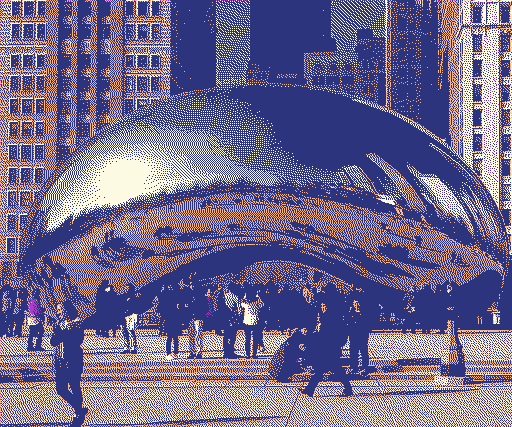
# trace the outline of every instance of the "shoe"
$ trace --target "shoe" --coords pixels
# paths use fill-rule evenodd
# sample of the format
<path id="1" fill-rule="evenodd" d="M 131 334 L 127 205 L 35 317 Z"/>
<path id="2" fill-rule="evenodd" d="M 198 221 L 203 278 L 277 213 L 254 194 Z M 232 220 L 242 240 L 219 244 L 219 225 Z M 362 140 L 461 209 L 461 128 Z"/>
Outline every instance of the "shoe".
<path id="1" fill-rule="evenodd" d="M 135 349 L 131 350 L 130 349 L 130 354 L 137 354 L 137 350 Z"/>
<path id="2" fill-rule="evenodd" d="M 125 350 L 121 351 L 121 354 L 129 354 L 130 352 L 130 350 L 128 349 L 123 349 Z"/>

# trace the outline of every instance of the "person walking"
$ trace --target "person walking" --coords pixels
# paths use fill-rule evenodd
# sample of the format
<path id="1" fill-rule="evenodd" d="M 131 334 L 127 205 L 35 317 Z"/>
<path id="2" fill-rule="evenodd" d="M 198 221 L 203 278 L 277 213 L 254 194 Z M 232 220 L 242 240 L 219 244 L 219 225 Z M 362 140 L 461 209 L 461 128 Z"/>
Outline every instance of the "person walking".
<path id="1" fill-rule="evenodd" d="M 261 329 L 257 326 L 258 322 L 258 313 L 260 308 L 263 307 L 263 303 L 259 297 L 256 289 L 250 286 L 245 281 L 244 285 L 245 293 L 244 298 L 241 303 L 241 305 L 244 310 L 244 316 L 242 325 L 245 335 L 245 351 L 247 359 L 251 357 L 251 335 L 253 335 L 253 358 L 255 358 L 257 354 L 257 350 L 259 345 L 263 346 L 263 342 L 262 335 L 258 334 Z"/>
<path id="2" fill-rule="evenodd" d="M 15 326 L 14 327 L 14 336 L 22 337 L 23 330 L 23 326 L 25 323 L 25 308 L 27 303 L 28 293 L 25 288 L 22 288 L 17 291 L 17 296 L 13 316 Z"/>
<path id="3" fill-rule="evenodd" d="M 128 353 L 137 354 L 137 344 L 135 331 L 137 322 L 135 288 L 134 284 L 128 283 L 129 288 L 127 293 L 120 295 L 124 308 L 125 322 L 121 325 L 124 342 L 124 348 L 122 352 L 123 354 Z"/>
<path id="4" fill-rule="evenodd" d="M 84 326 L 78 316 L 78 312 L 70 301 L 57 304 L 56 311 L 58 319 L 58 323 L 54 329 L 50 342 L 51 346 L 55 348 L 54 357 L 54 361 L 56 384 L 56 390 L 59 395 L 72 406 L 75 413 L 71 427 L 79 426 L 83 424 L 88 408 L 83 406 L 83 397 L 80 383 L 84 365 L 83 356 L 83 351 L 81 347 L 84 337 Z"/>
<path id="5" fill-rule="evenodd" d="M 27 352 L 34 351 L 45 351 L 42 347 L 42 341 L 45 329 L 43 325 L 45 322 L 44 308 L 41 308 L 40 299 L 40 290 L 35 288 L 32 298 L 28 300 L 27 323 L 29 327 L 29 337 L 27 347 Z"/>

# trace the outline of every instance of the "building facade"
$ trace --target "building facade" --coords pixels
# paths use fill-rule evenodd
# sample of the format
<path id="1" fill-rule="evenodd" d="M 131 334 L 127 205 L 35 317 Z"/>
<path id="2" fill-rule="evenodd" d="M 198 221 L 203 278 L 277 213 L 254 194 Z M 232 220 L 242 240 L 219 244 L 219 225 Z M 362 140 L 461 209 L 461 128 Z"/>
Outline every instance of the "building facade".
<path id="1" fill-rule="evenodd" d="M 385 61 L 385 38 L 374 37 L 373 30 L 359 29 L 357 32 L 357 44 L 356 48 L 357 58 L 357 70 L 355 74 L 355 91 L 358 97 L 364 100 L 384 106 L 386 103 L 386 84 Z"/>
<path id="2" fill-rule="evenodd" d="M 0 141 L 2 145 L 2 158 L 0 203 L 2 207 L 0 234 L 0 259 L 16 262 L 18 256 L 20 231 L 27 225 L 29 208 L 45 181 L 60 162 L 64 161 L 83 142 L 123 116 L 168 97 L 188 91 L 216 87 L 215 38 L 216 34 L 215 3 L 211 0 L 192 2 L 181 0 L 174 2 L 155 0 L 11 0 L 0 2 L 0 36 L 1 65 L 0 78 L 3 82 L 0 99 Z M 189 55 L 192 50 L 198 55 Z"/>

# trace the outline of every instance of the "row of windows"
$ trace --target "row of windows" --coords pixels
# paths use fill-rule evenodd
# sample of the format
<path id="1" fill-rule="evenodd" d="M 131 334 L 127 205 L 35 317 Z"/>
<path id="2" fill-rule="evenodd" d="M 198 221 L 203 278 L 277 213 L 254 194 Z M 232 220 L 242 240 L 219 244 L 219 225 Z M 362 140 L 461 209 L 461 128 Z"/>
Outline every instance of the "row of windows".
<path id="1" fill-rule="evenodd" d="M 17 23 L 11 23 L 11 39 L 13 40 L 28 39 L 26 40 L 32 39 L 43 40 L 46 36 L 46 23 L 25 23 L 21 24 Z"/>
<path id="2" fill-rule="evenodd" d="M 11 68 L 22 68 L 21 67 L 28 69 L 33 69 L 35 64 L 37 68 L 41 68 L 45 66 L 45 54 L 36 54 L 38 55 L 30 54 L 23 54 L 22 59 L 20 54 L 11 54 Z M 36 55 L 37 62 L 34 61 Z"/>
<path id="3" fill-rule="evenodd" d="M 20 103 L 20 98 L 11 98 L 9 106 L 9 113 L 12 115 L 20 115 L 20 104 L 21 104 L 21 115 L 30 115 L 34 114 L 34 103 L 35 105 L 35 114 L 44 114 L 45 99 L 22 98 Z"/>
<path id="4" fill-rule="evenodd" d="M 473 112 L 473 126 L 476 127 L 481 127 L 482 125 L 483 111 L 485 110 L 478 109 L 474 109 Z M 510 111 L 512 110 L 504 109 L 503 108 L 501 115 L 501 125 L 504 126 L 510 126 Z"/>
<path id="5" fill-rule="evenodd" d="M 32 15 L 45 16 L 45 1 L 24 1 L 24 2 L 13 0 L 11 4 L 11 16 L 21 16 L 23 11 L 23 16 L 34 16 Z"/>
<path id="6" fill-rule="evenodd" d="M 483 2 L 479 4 L 472 4 L 472 23 L 482 23 Z M 510 23 L 510 3 L 501 3 L 500 6 L 500 23 Z"/>
<path id="7" fill-rule="evenodd" d="M 40 92 L 45 91 L 46 87 L 46 76 L 42 75 L 36 75 L 38 76 L 30 75 L 26 75 L 20 76 L 16 75 L 14 76 L 10 76 L 10 81 L 9 88 L 11 92 L 19 92 L 20 90 L 24 92 L 31 92 L 35 91 Z"/>
<path id="8" fill-rule="evenodd" d="M 44 167 L 35 168 L 35 175 L 34 173 L 34 169 L 27 167 L 23 167 L 21 168 L 8 168 L 8 180 L 9 184 L 16 184 L 20 183 L 25 184 L 42 183 L 44 178 Z"/>
<path id="9" fill-rule="evenodd" d="M 23 144 L 18 147 L 18 145 L 8 145 L 8 156 L 9 160 L 16 160 L 20 159 L 23 161 L 32 161 L 32 145 Z M 43 160 L 45 154 L 44 149 L 44 145 L 40 144 L 36 144 L 38 145 L 34 145 L 34 156 L 35 160 Z"/>
<path id="10" fill-rule="evenodd" d="M 473 102 L 482 102 L 482 89 L 483 85 L 479 84 L 474 84 L 473 87 Z M 501 87 L 500 94 L 501 100 L 502 102 L 506 102 L 510 100 L 510 86 L 508 85 L 502 85 Z"/>
<path id="11" fill-rule="evenodd" d="M 24 207 L 28 207 L 36 197 L 38 193 L 38 191 L 33 192 L 29 191 L 8 191 L 8 207 L 15 208 L 19 206 Z M 32 197 L 32 193 L 33 195 L 35 197 Z"/>
<path id="12" fill-rule="evenodd" d="M 143 75 L 133 76 L 130 75 L 125 77 L 125 90 L 128 92 L 158 92 L 161 90 L 160 81 L 160 76 L 147 76 Z"/>
<path id="13" fill-rule="evenodd" d="M 153 0 L 151 3 L 147 0 L 143 1 L 135 1 L 131 0 L 126 2 L 125 7 L 125 14 L 128 16 L 158 16 L 160 13 L 160 1 Z"/>
<path id="14" fill-rule="evenodd" d="M 134 24 L 126 24 L 125 28 L 126 32 L 125 32 L 127 40 L 161 40 L 160 24 L 141 23 L 136 25 Z"/>
<path id="15" fill-rule="evenodd" d="M 125 99 L 124 102 L 124 110 L 125 114 L 129 114 L 133 112 L 134 110 L 135 105 L 137 109 L 141 109 L 149 105 L 160 101 L 160 99 L 158 98 L 150 98 L 148 99 L 144 98 L 140 98 L 138 99 Z"/>
<path id="16" fill-rule="evenodd" d="M 473 137 L 473 150 L 476 151 L 482 151 L 483 141 L 483 135 L 481 134 L 474 134 Z M 509 134 L 503 134 L 502 137 L 502 145 L 501 147 L 502 151 L 511 151 L 511 135 Z"/>
<path id="17" fill-rule="evenodd" d="M 28 225 L 28 215 L 26 214 L 21 214 L 19 217 L 19 222 L 18 220 L 18 216 L 14 214 L 9 214 L 8 216 L 7 214 L 7 219 L 6 230 L 9 231 L 13 231 L 17 232 L 18 230 L 18 221 L 20 227 L 19 231 L 21 231 L 25 229 Z"/>
<path id="18" fill-rule="evenodd" d="M 508 159 L 502 159 L 501 162 L 501 167 L 502 171 L 501 175 L 504 177 L 509 177 L 511 173 L 510 168 L 510 160 Z M 482 167 L 483 163 L 482 159 L 474 159 L 473 162 L 473 167 L 478 176 L 482 176 Z M 508 197 L 511 197 L 510 196 L 510 191 L 508 191 L 509 195 Z M 506 201 L 510 201 L 510 198 L 508 198 Z"/>
<path id="19" fill-rule="evenodd" d="M 160 55 L 125 55 L 125 64 L 127 68 L 149 69 L 147 68 L 158 69 L 160 66 Z"/>
<path id="20" fill-rule="evenodd" d="M 500 36 L 500 52 L 510 52 L 510 48 L 511 34 L 509 33 L 501 33 Z M 473 34 L 472 43 L 473 53 L 481 53 L 482 49 L 483 35 L 481 34 Z"/>
<path id="21" fill-rule="evenodd" d="M 502 60 L 500 66 L 500 76 L 503 77 L 509 77 L 510 75 L 510 61 L 508 60 Z M 482 60 L 473 60 L 473 77 L 482 77 Z"/>
<path id="22" fill-rule="evenodd" d="M 45 122 L 35 122 L 29 121 L 21 122 L 21 138 L 30 137 L 34 136 L 34 130 L 36 137 L 43 137 L 46 131 Z M 16 121 L 9 123 L 9 138 L 16 138 L 20 137 L 20 122 Z"/>

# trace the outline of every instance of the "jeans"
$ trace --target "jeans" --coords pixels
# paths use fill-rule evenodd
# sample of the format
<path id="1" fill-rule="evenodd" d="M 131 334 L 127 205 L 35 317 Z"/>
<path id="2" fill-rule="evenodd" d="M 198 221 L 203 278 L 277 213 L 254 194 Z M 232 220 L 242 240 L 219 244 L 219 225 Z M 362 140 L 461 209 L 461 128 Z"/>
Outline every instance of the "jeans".
<path id="1" fill-rule="evenodd" d="M 136 350 L 137 348 L 135 329 L 128 328 L 128 327 L 127 323 L 125 323 L 121 325 L 122 327 L 122 331 L 124 339 L 124 346 L 125 348 L 129 348 L 131 350 Z"/>
<path id="2" fill-rule="evenodd" d="M 29 326 L 29 334 L 28 345 L 27 347 L 30 351 L 30 349 L 35 348 L 33 349 L 41 348 L 44 331 L 43 323 L 40 321 L 37 325 L 33 325 Z M 36 338 L 36 343 L 37 344 L 33 345 L 33 339 Z"/>
<path id="3" fill-rule="evenodd" d="M 68 360 L 58 359 L 55 361 L 56 381 L 56 390 L 59 395 L 71 405 L 76 413 L 82 408 L 83 402 L 82 392 L 80 383 L 83 370 L 83 355 L 82 359 L 72 363 Z M 68 388 L 68 384 L 72 391 L 72 394 Z"/>

